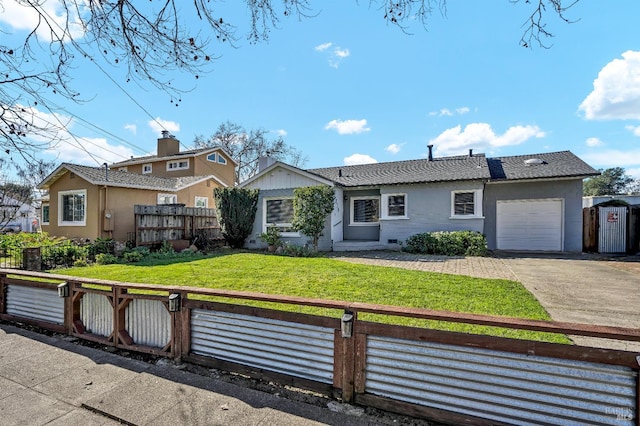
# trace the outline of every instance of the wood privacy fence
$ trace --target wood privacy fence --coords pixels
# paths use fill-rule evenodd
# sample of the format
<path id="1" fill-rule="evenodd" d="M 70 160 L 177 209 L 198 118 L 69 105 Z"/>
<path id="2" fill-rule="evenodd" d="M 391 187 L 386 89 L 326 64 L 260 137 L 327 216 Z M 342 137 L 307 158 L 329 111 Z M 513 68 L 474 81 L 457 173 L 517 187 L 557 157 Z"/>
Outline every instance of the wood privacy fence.
<path id="1" fill-rule="evenodd" d="M 487 316 L 387 306 L 219 290 L 134 284 L 39 273 L 0 270 L 0 319 L 24 322 L 123 349 L 153 354 L 250 375 L 317 391 L 355 403 L 456 424 L 486 424 L 639 425 L 639 355 L 633 352 L 494 337 L 361 321 L 357 314 L 370 313 L 517 329 L 589 336 L 627 341 L 640 341 L 640 330 Z M 260 301 L 335 309 L 336 317 L 326 317 L 239 305 L 226 301 L 233 300 Z"/>
<path id="2" fill-rule="evenodd" d="M 158 245 L 166 241 L 191 240 L 196 237 L 211 239 L 222 239 L 221 231 L 215 209 L 207 208 L 186 207 L 182 205 L 134 205 L 135 221 L 135 246 Z"/>

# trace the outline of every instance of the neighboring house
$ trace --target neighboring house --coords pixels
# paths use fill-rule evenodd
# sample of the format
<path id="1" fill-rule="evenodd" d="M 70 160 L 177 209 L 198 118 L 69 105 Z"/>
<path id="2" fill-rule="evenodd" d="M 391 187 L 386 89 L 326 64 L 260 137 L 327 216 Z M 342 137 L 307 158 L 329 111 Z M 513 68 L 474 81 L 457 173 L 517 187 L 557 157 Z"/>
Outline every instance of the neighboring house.
<path id="1" fill-rule="evenodd" d="M 19 200 L 7 194 L 2 194 L 0 197 L 0 233 L 15 232 L 33 232 L 37 230 L 38 221 L 35 207 L 33 203 Z"/>
<path id="2" fill-rule="evenodd" d="M 269 226 L 277 226 L 281 231 L 284 241 L 305 245 L 310 238 L 291 230 L 293 188 L 314 185 L 328 185 L 334 188 L 336 196 L 335 210 L 327 219 L 324 233 L 319 242 L 319 249 L 336 251 L 397 248 L 411 236 L 422 232 L 470 230 L 486 234 L 489 249 L 551 251 L 582 251 L 582 179 L 599 173 L 569 151 L 496 158 L 487 158 L 482 154 L 437 158 L 431 156 L 427 159 L 303 170 L 278 162 L 271 162 L 256 175 L 242 183 L 240 187 L 260 189 L 260 198 L 252 235 L 248 239 L 248 248 L 264 247 L 257 236 Z"/>
<path id="3" fill-rule="evenodd" d="M 37 187 L 48 192 L 48 199 L 44 199 L 41 210 L 41 221 L 42 229 L 52 235 L 83 239 L 112 238 L 118 241 L 128 241 L 135 230 L 134 205 L 183 204 L 188 207 L 214 208 L 213 190 L 217 187 L 224 187 L 235 184 L 235 163 L 222 149 L 208 149 L 179 152 L 179 143 L 173 136 L 163 133 L 163 137 L 158 140 L 158 155 L 131 160 L 107 167 L 92 167 L 63 163 Z"/>
<path id="4" fill-rule="evenodd" d="M 587 196 L 583 197 L 582 204 L 583 208 L 591 207 L 595 206 L 599 204 L 616 200 L 618 201 L 622 201 L 630 205 L 640 205 L 640 194 L 634 195 L 630 194 L 628 195 L 613 195 L 591 196 Z"/>
<path id="5" fill-rule="evenodd" d="M 235 168 L 237 164 L 223 148 L 210 148 L 180 151 L 180 141 L 164 130 L 157 143 L 157 156 L 133 157 L 129 160 L 111 164 L 110 169 L 138 174 L 172 178 L 181 177 L 206 176 L 212 175 L 226 186 L 235 186 Z"/>

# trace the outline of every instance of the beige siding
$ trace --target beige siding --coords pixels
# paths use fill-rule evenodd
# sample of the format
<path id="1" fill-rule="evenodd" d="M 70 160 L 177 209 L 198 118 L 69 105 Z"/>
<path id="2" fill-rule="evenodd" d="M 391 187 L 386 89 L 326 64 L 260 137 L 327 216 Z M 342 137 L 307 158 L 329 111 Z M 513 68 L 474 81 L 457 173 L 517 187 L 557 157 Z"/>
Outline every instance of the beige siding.
<path id="1" fill-rule="evenodd" d="M 200 155 L 192 159 L 195 167 L 194 174 L 196 176 L 214 175 L 228 186 L 230 187 L 235 185 L 235 166 L 231 159 L 227 156 L 217 151 L 215 152 L 227 160 L 227 165 L 215 162 L 207 161 L 207 154 Z"/>
<path id="2" fill-rule="evenodd" d="M 134 205 L 156 205 L 158 194 L 167 191 L 138 189 L 115 187 L 98 187 L 77 176 L 70 178 L 71 173 L 67 172 L 50 186 L 50 225 L 43 225 L 43 230 L 54 236 L 78 239 L 112 238 L 118 241 L 127 241 L 128 233 L 135 232 Z M 86 226 L 58 226 L 59 210 L 58 192 L 70 190 L 87 190 Z M 199 183 L 177 192 L 177 202 L 184 204 L 188 207 L 195 207 L 195 197 L 207 197 L 209 209 L 214 207 L 213 189 L 220 185 L 215 181 L 211 180 Z M 106 213 L 112 216 L 107 220 Z"/>
<path id="3" fill-rule="evenodd" d="M 189 187 L 177 192 L 177 202 L 181 204 L 185 204 L 186 207 L 195 207 L 195 197 L 207 197 L 208 201 L 208 208 L 214 208 L 215 204 L 213 196 L 213 192 L 214 188 L 220 186 L 216 181 L 206 181 Z"/>
<path id="4" fill-rule="evenodd" d="M 96 213 L 100 205 L 100 194 L 98 188 L 76 175 L 67 171 L 65 174 L 53 183 L 50 189 L 50 220 L 49 225 L 43 225 L 43 230 L 49 233 L 50 235 L 71 238 L 83 238 L 94 239 L 100 236 L 99 231 L 99 226 Z M 59 199 L 58 194 L 62 191 L 68 191 L 70 190 L 86 190 L 87 202 L 85 214 L 86 218 L 86 222 L 85 226 L 59 226 L 59 220 L 60 216 Z"/>

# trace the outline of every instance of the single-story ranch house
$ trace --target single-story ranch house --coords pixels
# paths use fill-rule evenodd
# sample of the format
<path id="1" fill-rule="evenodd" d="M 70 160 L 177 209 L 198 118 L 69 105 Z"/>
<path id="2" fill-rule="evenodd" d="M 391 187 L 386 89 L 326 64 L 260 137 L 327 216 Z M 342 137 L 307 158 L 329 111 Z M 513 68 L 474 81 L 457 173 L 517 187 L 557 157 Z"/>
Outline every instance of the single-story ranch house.
<path id="1" fill-rule="evenodd" d="M 294 188 L 317 185 L 327 185 L 335 188 L 336 200 L 334 210 L 327 219 L 324 232 L 319 242 L 319 249 L 336 251 L 398 248 L 409 236 L 424 232 L 466 230 L 478 231 L 486 235 L 489 249 L 528 251 L 578 252 L 582 250 L 582 180 L 600 173 L 568 151 L 490 158 L 469 151 L 469 155 L 433 158 L 429 146 L 429 158 L 425 159 L 304 170 L 270 159 L 262 159 L 259 173 L 242 183 L 240 187 L 261 189 L 253 232 L 246 242 L 249 249 L 265 246 L 257 236 L 271 226 L 279 227 L 283 240 L 295 244 L 308 244 L 309 238 L 291 230 Z"/>

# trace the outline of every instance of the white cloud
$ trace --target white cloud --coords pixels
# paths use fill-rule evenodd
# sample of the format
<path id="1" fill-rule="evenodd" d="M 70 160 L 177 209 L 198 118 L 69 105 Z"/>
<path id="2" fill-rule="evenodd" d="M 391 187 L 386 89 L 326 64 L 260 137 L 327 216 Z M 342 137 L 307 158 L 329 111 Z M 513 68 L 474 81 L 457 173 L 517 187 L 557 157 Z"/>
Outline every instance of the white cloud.
<path id="1" fill-rule="evenodd" d="M 287 131 L 283 129 L 279 129 L 275 131 L 276 134 L 281 137 L 287 136 Z"/>
<path id="2" fill-rule="evenodd" d="M 584 112 L 585 118 L 590 120 L 633 119 L 640 119 L 640 52 L 631 50 L 623 53 L 622 59 L 616 58 L 603 67 L 593 83 L 593 90 L 579 106 L 579 110 Z"/>
<path id="3" fill-rule="evenodd" d="M 397 154 L 401 149 L 404 144 L 391 144 L 385 148 L 385 150 L 393 154 Z"/>
<path id="4" fill-rule="evenodd" d="M 640 138 L 640 126 L 635 126 L 629 125 L 624 128 L 632 132 L 635 136 L 639 136 Z"/>
<path id="5" fill-rule="evenodd" d="M 371 156 L 364 154 L 359 154 L 357 153 L 343 159 L 345 165 L 356 165 L 376 163 L 379 162 Z"/>
<path id="6" fill-rule="evenodd" d="M 438 111 L 435 111 L 429 112 L 429 116 L 438 116 L 438 117 L 459 115 L 463 115 L 470 112 L 470 108 L 465 106 L 464 107 L 460 107 L 455 109 L 453 111 L 447 108 L 442 108 Z"/>
<path id="7" fill-rule="evenodd" d="M 137 126 L 134 124 L 125 124 L 124 128 L 127 130 L 129 130 L 133 135 L 137 134 Z"/>
<path id="8" fill-rule="evenodd" d="M 49 131 L 38 134 L 27 134 L 29 139 L 43 146 L 43 152 L 54 157 L 59 161 L 95 165 L 104 162 L 111 163 L 130 158 L 134 153 L 130 148 L 120 145 L 112 145 L 104 138 L 96 138 L 86 137 L 73 133 L 74 121 L 71 117 L 59 114 L 46 113 L 30 107 L 22 107 L 35 127 L 45 128 Z"/>
<path id="9" fill-rule="evenodd" d="M 442 155 L 463 154 L 468 148 L 479 149 L 484 149 L 490 147 L 498 147 L 516 145 L 523 143 L 532 137 L 539 138 L 545 137 L 545 133 L 537 126 L 514 126 L 509 128 L 506 132 L 501 135 L 495 133 L 489 124 L 485 123 L 471 123 L 466 126 L 463 131 L 460 125 L 446 130 L 429 142 L 434 145 L 438 153 Z"/>
<path id="10" fill-rule="evenodd" d="M 370 128 L 366 127 L 367 123 L 367 119 L 357 120 L 341 120 L 333 120 L 325 125 L 325 130 L 335 129 L 338 133 L 342 135 L 349 134 L 357 134 L 370 131 Z"/>
<path id="11" fill-rule="evenodd" d="M 333 43 L 329 42 L 315 46 L 315 50 L 319 52 L 327 52 L 329 65 L 334 68 L 338 68 L 343 60 L 350 56 L 350 52 L 349 49 L 343 48 L 336 45 L 332 50 L 328 50 L 333 46 Z"/>
<path id="12" fill-rule="evenodd" d="M 603 144 L 603 143 L 599 138 L 595 137 L 590 137 L 592 138 L 588 138 L 585 142 L 587 146 L 592 147 L 602 146 Z"/>
<path id="13" fill-rule="evenodd" d="M 324 51 L 328 49 L 332 46 L 332 43 L 330 42 L 326 43 L 324 43 L 317 46 L 315 48 L 316 51 Z"/>
<path id="14" fill-rule="evenodd" d="M 154 120 L 147 121 L 149 126 L 156 134 L 160 135 L 163 130 L 169 131 L 171 133 L 180 131 L 180 125 L 174 121 L 164 120 L 157 116 Z"/>
<path id="15" fill-rule="evenodd" d="M 582 159 L 594 167 L 603 167 L 607 168 L 612 167 L 636 167 L 640 166 L 640 149 L 624 151 L 620 150 L 601 150 L 580 155 Z"/>
<path id="16" fill-rule="evenodd" d="M 49 154 L 56 155 L 57 159 L 64 162 L 71 162 L 79 164 L 97 165 L 96 162 L 104 162 L 111 163 L 125 160 L 135 155 L 130 148 L 120 145 L 111 145 L 105 138 L 95 138 L 81 137 L 71 138 L 70 136 L 65 138 L 54 147 L 46 151 Z"/>
<path id="17" fill-rule="evenodd" d="M 333 50 L 332 54 L 329 58 L 329 65 L 334 68 L 338 68 L 343 60 L 348 57 L 350 56 L 350 51 L 348 49 L 344 49 L 337 47 Z"/>
<path id="18" fill-rule="evenodd" d="M 44 24 L 38 22 L 40 16 L 36 10 L 31 6 L 26 6 L 14 0 L 7 0 L 2 2 L 0 17 L 0 22 L 7 24 L 13 29 L 21 31 L 31 31 L 37 27 L 36 34 L 40 40 L 48 42 L 52 40 L 52 31 L 59 37 L 63 37 L 63 29 L 67 24 L 67 17 L 69 21 L 69 27 L 71 31 L 71 37 L 75 39 L 81 38 L 84 34 L 83 28 L 74 8 L 65 8 L 59 0 L 50 0 L 37 3 L 45 16 L 52 22 L 51 26 Z M 84 2 L 77 2 L 81 12 L 85 12 Z M 71 13 L 67 16 L 67 12 Z"/>

